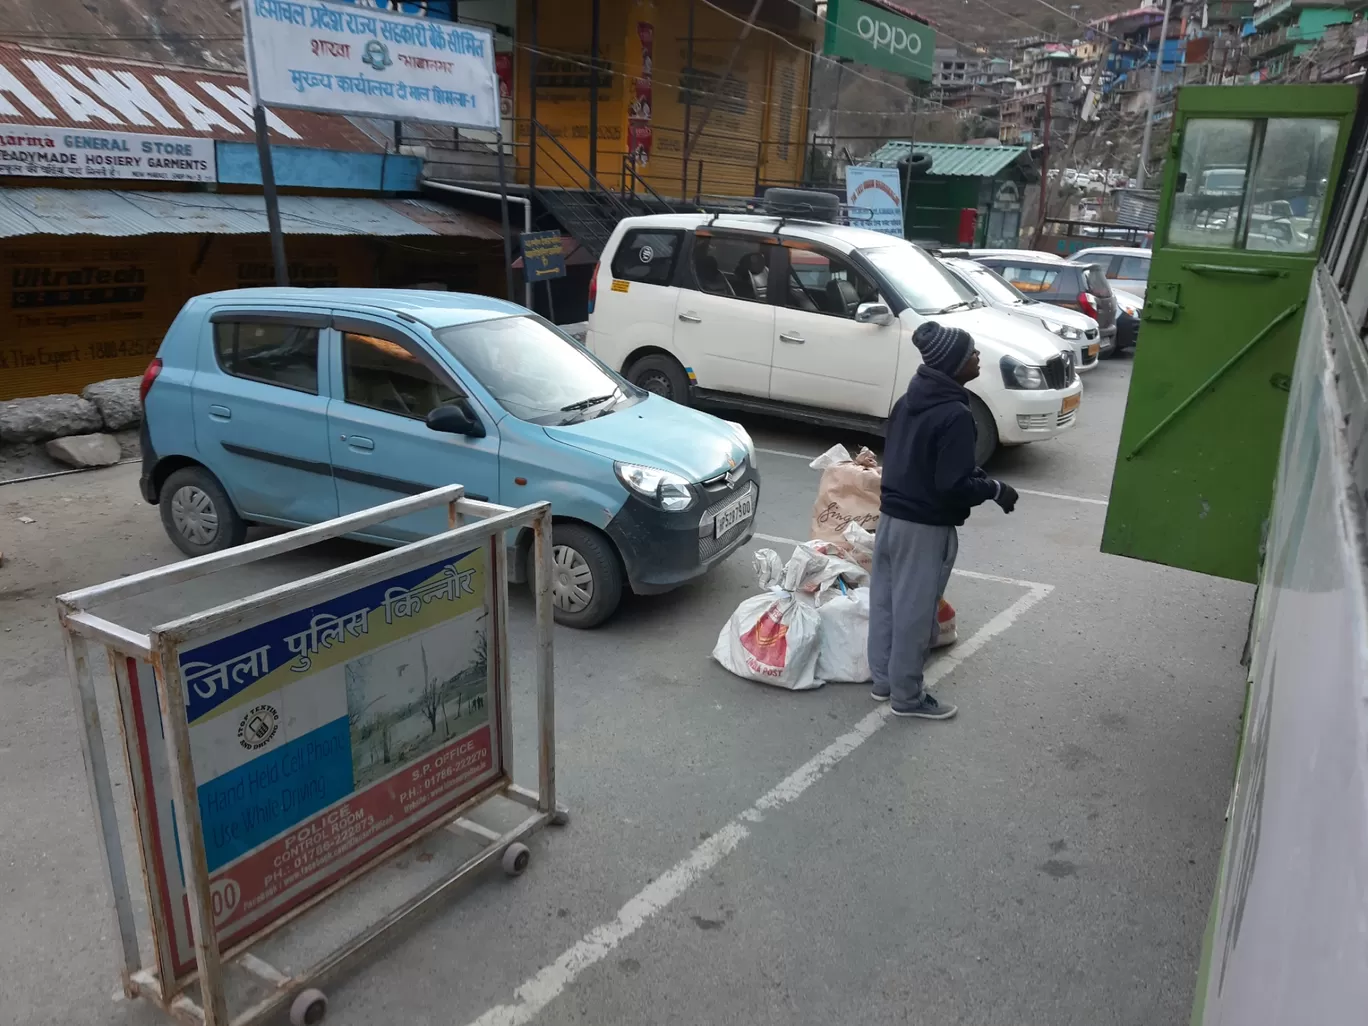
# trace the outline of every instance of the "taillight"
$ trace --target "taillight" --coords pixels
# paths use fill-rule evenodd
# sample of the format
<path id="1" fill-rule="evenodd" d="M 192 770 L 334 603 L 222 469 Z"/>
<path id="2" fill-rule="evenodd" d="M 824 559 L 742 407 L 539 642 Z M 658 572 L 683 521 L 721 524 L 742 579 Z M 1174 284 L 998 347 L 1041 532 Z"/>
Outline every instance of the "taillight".
<path id="1" fill-rule="evenodd" d="M 1091 294 L 1085 291 L 1079 293 L 1077 300 L 1082 311 L 1087 315 L 1095 319 L 1098 319 L 1098 312 L 1096 298 Z"/>
<path id="2" fill-rule="evenodd" d="M 595 305 L 597 292 L 597 279 L 599 271 L 599 264 L 597 261 L 593 269 L 589 287 L 587 308 L 589 313 L 593 313 Z"/>
<path id="3" fill-rule="evenodd" d="M 152 385 L 164 366 L 162 361 L 159 357 L 153 359 L 146 369 L 142 377 L 139 389 L 139 397 L 140 403 L 145 404 L 147 395 Z"/>

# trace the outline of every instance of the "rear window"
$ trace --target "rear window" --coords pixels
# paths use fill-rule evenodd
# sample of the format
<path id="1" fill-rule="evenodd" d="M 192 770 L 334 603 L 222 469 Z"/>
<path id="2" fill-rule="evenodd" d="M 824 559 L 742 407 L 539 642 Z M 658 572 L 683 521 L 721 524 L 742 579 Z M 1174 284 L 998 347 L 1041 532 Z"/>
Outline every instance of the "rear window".
<path id="1" fill-rule="evenodd" d="M 654 229 L 634 229 L 627 233 L 618 247 L 611 265 L 611 272 L 614 278 L 655 285 L 668 285 L 671 280 L 683 236 L 683 232 Z"/>
<path id="2" fill-rule="evenodd" d="M 1049 291 L 1060 274 L 1060 268 L 1037 265 L 1019 265 L 1006 263 L 991 265 L 1000 275 L 1019 291 L 1028 295 Z"/>
<path id="3" fill-rule="evenodd" d="M 1082 269 L 1084 273 L 1086 289 L 1093 294 L 1106 297 L 1112 295 L 1105 273 L 1101 267 L 1094 265 L 1089 265 Z"/>
<path id="4" fill-rule="evenodd" d="M 1128 256 L 1122 256 L 1116 276 L 1121 279 L 1132 280 L 1147 280 L 1149 272 L 1149 261 L 1148 257 Z"/>

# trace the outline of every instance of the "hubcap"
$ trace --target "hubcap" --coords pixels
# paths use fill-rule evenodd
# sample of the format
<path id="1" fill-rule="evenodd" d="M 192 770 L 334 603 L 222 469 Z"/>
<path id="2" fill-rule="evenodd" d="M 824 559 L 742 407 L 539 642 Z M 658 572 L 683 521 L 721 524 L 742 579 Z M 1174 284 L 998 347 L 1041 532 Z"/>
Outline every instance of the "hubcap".
<path id="1" fill-rule="evenodd" d="M 584 557 L 575 549 L 562 545 L 555 545 L 552 552 L 552 595 L 554 605 L 568 612 L 580 612 L 591 603 L 594 593 L 594 584 L 592 571 Z"/>
<path id="2" fill-rule="evenodd" d="M 210 545 L 216 537 L 219 529 L 219 516 L 209 495 L 201 489 L 192 485 L 185 485 L 178 489 L 172 497 L 171 506 L 172 521 L 183 537 L 197 545 Z"/>
<path id="3" fill-rule="evenodd" d="M 636 382 L 638 386 L 652 393 L 668 399 L 673 399 L 673 390 L 670 382 L 665 375 L 657 373 L 647 373 Z"/>

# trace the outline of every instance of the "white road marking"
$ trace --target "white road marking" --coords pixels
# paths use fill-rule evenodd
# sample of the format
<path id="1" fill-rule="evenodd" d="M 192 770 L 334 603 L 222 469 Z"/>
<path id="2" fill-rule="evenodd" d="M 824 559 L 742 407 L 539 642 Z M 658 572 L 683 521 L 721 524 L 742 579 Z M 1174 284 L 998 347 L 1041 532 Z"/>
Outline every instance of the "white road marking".
<path id="1" fill-rule="evenodd" d="M 614 949 L 688 890 L 690 886 L 722 861 L 751 833 L 747 825 L 763 822 L 766 813 L 793 802 L 888 723 L 892 716 L 886 703 L 871 711 L 849 730 L 762 795 L 759 799 L 623 905 L 614 919 L 591 930 L 553 962 L 537 972 L 514 991 L 514 1002 L 489 1009 L 468 1026 L 524 1026 L 568 989 L 582 973 L 607 957 Z M 969 576 L 1018 584 L 1028 589 L 1028 593 L 991 619 L 972 636 L 951 649 L 934 655 L 925 675 L 925 687 L 933 687 L 1052 592 L 1053 585 L 973 574 Z"/>
<path id="2" fill-rule="evenodd" d="M 972 579 L 988 581 L 1013 585 L 1029 589 L 1044 588 L 1050 590 L 1053 586 L 1016 578 L 959 569 L 955 568 L 951 572 L 956 575 Z M 754 533 L 752 539 L 774 543 L 796 546 L 801 543 L 794 539 L 762 533 Z"/>
<path id="3" fill-rule="evenodd" d="M 1018 493 L 1066 501 L 1105 506 L 1109 504 L 1108 500 L 1089 497 L 1022 488 L 1017 488 Z M 781 450 L 757 447 L 756 452 L 797 459 L 810 463 L 819 454 L 809 455 Z"/>

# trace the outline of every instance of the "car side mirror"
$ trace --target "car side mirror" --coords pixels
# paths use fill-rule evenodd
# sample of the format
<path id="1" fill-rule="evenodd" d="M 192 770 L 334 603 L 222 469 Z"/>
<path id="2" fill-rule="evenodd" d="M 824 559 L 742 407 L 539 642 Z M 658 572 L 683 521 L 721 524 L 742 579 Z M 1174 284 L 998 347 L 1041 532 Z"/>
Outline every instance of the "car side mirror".
<path id="1" fill-rule="evenodd" d="M 469 437 L 485 437 L 486 431 L 482 423 L 463 401 L 458 404 L 437 407 L 429 412 L 425 419 L 426 425 L 433 431 L 463 435 Z"/>
<path id="2" fill-rule="evenodd" d="M 859 305 L 854 316 L 857 323 L 867 323 L 882 326 L 891 325 L 894 321 L 894 316 L 890 308 L 884 303 L 867 302 Z"/>

